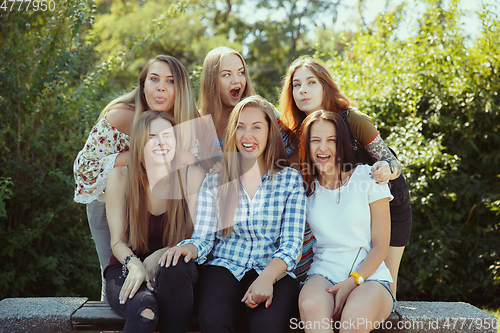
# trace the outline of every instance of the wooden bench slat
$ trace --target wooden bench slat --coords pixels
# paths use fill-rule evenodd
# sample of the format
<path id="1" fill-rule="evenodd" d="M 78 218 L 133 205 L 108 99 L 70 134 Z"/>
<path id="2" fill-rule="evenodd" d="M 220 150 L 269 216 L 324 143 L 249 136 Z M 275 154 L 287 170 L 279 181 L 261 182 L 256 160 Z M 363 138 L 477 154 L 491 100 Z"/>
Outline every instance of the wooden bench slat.
<path id="1" fill-rule="evenodd" d="M 73 314 L 71 319 L 72 321 L 73 328 L 78 331 L 116 330 L 121 331 L 126 320 L 114 312 L 106 302 L 94 301 L 87 301 L 84 305 Z M 388 329 L 384 330 L 380 329 L 374 330 L 371 332 L 382 333 L 399 332 L 396 328 L 400 317 L 397 313 L 392 313 L 387 320 L 392 322 L 393 329 Z M 192 320 L 188 331 L 199 331 L 198 320 Z M 245 332 L 247 328 L 237 327 L 237 332 Z M 289 332 L 297 332 L 297 330 L 289 330 Z"/>

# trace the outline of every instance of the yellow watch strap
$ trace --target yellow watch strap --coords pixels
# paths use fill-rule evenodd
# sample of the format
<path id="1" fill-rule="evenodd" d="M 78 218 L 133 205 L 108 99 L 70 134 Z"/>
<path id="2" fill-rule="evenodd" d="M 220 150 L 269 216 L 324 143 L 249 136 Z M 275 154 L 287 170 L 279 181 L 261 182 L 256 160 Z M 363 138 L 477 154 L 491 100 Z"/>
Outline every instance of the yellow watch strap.
<path id="1" fill-rule="evenodd" d="M 351 277 L 349 276 L 354 276 L 355 278 L 356 283 L 359 285 L 360 285 L 359 281 L 359 277 L 362 277 L 364 282 L 364 277 L 357 273 L 358 272 L 353 272 L 348 276 Z"/>

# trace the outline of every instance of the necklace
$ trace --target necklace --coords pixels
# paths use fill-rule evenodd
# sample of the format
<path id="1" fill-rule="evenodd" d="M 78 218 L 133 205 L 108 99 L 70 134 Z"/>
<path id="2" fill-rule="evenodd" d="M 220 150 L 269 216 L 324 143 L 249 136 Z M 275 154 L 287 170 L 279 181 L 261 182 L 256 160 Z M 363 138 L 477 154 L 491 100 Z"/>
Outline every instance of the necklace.
<path id="1" fill-rule="evenodd" d="M 318 177 L 318 181 L 321 186 L 329 190 L 335 190 L 339 189 L 344 186 L 349 182 L 350 177 L 352 173 L 351 171 L 347 172 L 341 171 L 340 180 L 336 179 L 337 180 L 328 181 L 323 177 Z"/>

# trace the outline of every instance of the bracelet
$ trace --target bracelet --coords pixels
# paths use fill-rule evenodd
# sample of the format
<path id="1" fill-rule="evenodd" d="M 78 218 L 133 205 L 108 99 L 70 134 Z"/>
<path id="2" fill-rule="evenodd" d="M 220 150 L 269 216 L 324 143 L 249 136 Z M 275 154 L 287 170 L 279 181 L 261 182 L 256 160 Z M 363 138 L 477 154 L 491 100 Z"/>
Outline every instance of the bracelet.
<path id="1" fill-rule="evenodd" d="M 128 270 L 127 265 L 131 259 L 132 257 L 139 258 L 134 254 L 129 254 L 131 255 L 127 255 L 124 259 L 122 267 L 122 274 L 124 278 L 126 278 L 128 274 Z"/>
<path id="2" fill-rule="evenodd" d="M 391 174 L 395 173 L 394 172 L 394 162 L 393 164 L 392 160 L 384 160 L 388 163 L 390 170 Z"/>

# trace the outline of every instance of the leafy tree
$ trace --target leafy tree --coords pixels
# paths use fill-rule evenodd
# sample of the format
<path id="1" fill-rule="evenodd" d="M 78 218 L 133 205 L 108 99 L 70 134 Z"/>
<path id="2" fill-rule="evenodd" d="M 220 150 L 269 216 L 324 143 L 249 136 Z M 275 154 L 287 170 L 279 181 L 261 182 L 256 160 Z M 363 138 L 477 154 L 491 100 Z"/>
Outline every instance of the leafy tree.
<path id="1" fill-rule="evenodd" d="M 97 289 L 97 280 L 92 277 L 99 274 L 96 256 L 93 251 L 82 206 L 73 203 L 72 161 L 81 144 L 79 140 L 87 129 L 88 113 L 82 111 L 95 108 L 98 101 L 92 100 L 94 79 L 86 76 L 92 68 L 93 48 L 87 41 L 85 33 L 92 22 L 93 5 L 89 2 L 70 1 L 56 4 L 56 11 L 25 11 L 1 12 L 2 48 L 0 55 L 0 103 L 2 128 L 0 145 L 2 165 L 0 177 L 9 179 L 8 198 L 3 194 L 6 214 L 1 214 L 0 234 L 2 269 L 0 273 L 0 298 L 8 296 L 57 295 L 80 295 L 91 289 Z"/>
<path id="2" fill-rule="evenodd" d="M 138 71 L 146 59 L 160 53 L 170 54 L 178 58 L 189 70 L 193 71 L 194 85 L 197 85 L 196 77 L 205 56 L 212 48 L 223 45 L 232 47 L 243 53 L 247 60 L 250 72 L 259 93 L 276 103 L 280 80 L 289 63 L 299 55 L 313 52 L 313 44 L 308 35 L 316 26 L 315 16 L 326 13 L 335 16 L 337 7 L 341 5 L 340 0 L 332 1 L 319 0 L 304 2 L 293 0 L 268 1 L 230 0 L 191 0 L 183 13 L 170 20 L 160 33 L 145 48 L 140 55 L 136 54 L 125 60 L 130 64 L 125 72 L 120 72 L 109 81 L 109 91 L 116 91 L 127 87 L 134 82 Z M 99 15 L 93 28 L 94 33 L 101 39 L 97 50 L 101 53 L 101 59 L 105 59 L 117 49 L 137 40 L 138 36 L 143 36 L 147 30 L 146 23 L 156 17 L 160 11 L 172 1 L 145 1 L 140 0 L 130 1 L 101 0 L 98 4 Z M 253 23 L 248 22 L 247 16 L 253 3 L 258 8 L 265 8 L 267 14 L 263 19 Z M 286 12 L 284 17 L 277 14 L 282 10 Z"/>
<path id="3" fill-rule="evenodd" d="M 205 56 L 212 48 L 223 45 L 229 46 L 241 51 L 242 48 L 240 38 L 229 38 L 238 22 L 231 10 L 231 5 L 236 5 L 239 1 L 229 1 L 230 7 L 221 6 L 221 1 L 212 0 L 208 1 L 192 0 L 181 12 L 165 21 L 161 28 L 144 40 L 142 47 L 135 52 L 129 52 L 124 60 L 128 65 L 124 70 L 113 75 L 108 82 L 107 93 L 114 93 L 126 89 L 135 84 L 142 66 L 148 59 L 160 54 L 168 54 L 177 58 L 189 71 L 193 71 L 193 78 L 196 78 Z M 150 33 L 149 24 L 160 18 L 169 7 L 177 1 L 147 1 L 139 0 L 123 2 L 124 1 L 103 0 L 98 3 L 98 15 L 92 29 L 93 33 L 99 40 L 96 49 L 100 54 L 100 59 L 104 60 L 115 54 L 118 49 L 129 48 Z"/>
<path id="4" fill-rule="evenodd" d="M 280 82 L 289 64 L 300 55 L 314 53 L 314 44 L 308 36 L 309 31 L 317 27 L 316 20 L 317 16 L 330 14 L 335 18 L 338 8 L 341 4 L 341 0 L 315 0 L 306 2 L 298 0 L 259 0 L 255 2 L 257 8 L 266 8 L 268 13 L 266 17 L 248 26 L 248 61 L 251 74 L 257 85 L 258 92 L 271 101 L 276 103 L 278 99 Z"/>
<path id="5" fill-rule="evenodd" d="M 96 65 L 95 37 L 90 32 L 96 10 L 93 1 L 75 1 L 57 2 L 55 11 L 26 11 L 0 12 L 0 26 L 5 33 L 0 36 L 3 47 L 0 58 L 0 119 L 2 123 L 0 147 L 2 167 L 0 174 L 0 234 L 2 269 L 0 273 L 0 298 L 8 296 L 60 296 L 85 295 L 97 298 L 100 289 L 99 266 L 83 206 L 73 201 L 74 183 L 72 169 L 74 159 L 84 143 L 92 125 L 109 98 L 101 99 L 101 88 L 106 82 L 109 73 L 122 67 L 122 57 L 143 47 L 147 40 L 158 32 L 169 17 L 182 8 L 182 2 L 166 8 L 163 15 L 149 25 L 148 34 L 129 45 L 129 50 L 122 50 Z"/>
<path id="6" fill-rule="evenodd" d="M 410 243 L 405 252 L 400 273 L 398 294 L 406 299 L 464 300 L 477 304 L 500 304 L 500 288 L 498 240 L 500 225 L 498 218 L 500 151 L 499 147 L 500 139 L 500 62 L 498 41 L 500 36 L 500 20 L 486 6 L 481 10 L 482 29 L 481 34 L 472 47 L 465 47 L 465 33 L 457 22 L 463 14 L 457 9 L 458 1 L 452 1 L 446 9 L 440 0 L 426 0 L 426 13 L 419 21 L 415 35 L 404 40 L 398 38 L 397 31 L 399 24 L 405 20 L 405 5 L 398 6 L 393 12 L 380 15 L 372 27 L 358 32 L 352 42 L 347 44 L 343 55 L 334 56 L 328 64 L 334 69 L 342 89 L 347 91 L 375 121 L 383 137 L 395 148 L 404 166 L 412 197 L 413 215 L 413 228 Z"/>

